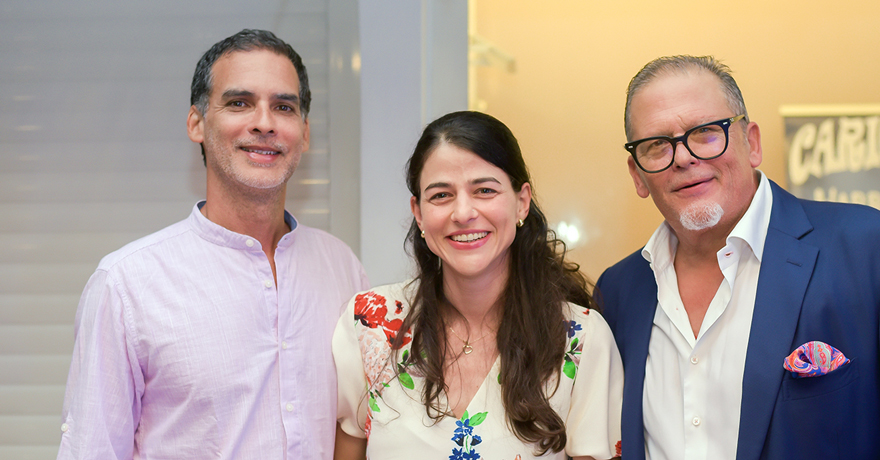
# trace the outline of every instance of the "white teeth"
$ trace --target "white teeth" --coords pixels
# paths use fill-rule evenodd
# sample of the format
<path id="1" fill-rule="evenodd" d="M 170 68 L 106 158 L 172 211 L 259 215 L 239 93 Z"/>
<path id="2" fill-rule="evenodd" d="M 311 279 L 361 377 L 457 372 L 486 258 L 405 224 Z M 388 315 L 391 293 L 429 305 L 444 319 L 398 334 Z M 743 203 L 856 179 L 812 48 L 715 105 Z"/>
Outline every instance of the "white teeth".
<path id="1" fill-rule="evenodd" d="M 461 234 L 450 237 L 455 241 L 460 242 L 470 242 L 478 240 L 483 238 L 487 236 L 489 232 L 478 232 L 480 233 Z"/>
<path id="2" fill-rule="evenodd" d="M 276 155 L 280 153 L 281 152 L 276 151 L 264 150 L 258 150 L 242 147 L 242 149 L 248 152 L 250 152 L 265 155 Z"/>

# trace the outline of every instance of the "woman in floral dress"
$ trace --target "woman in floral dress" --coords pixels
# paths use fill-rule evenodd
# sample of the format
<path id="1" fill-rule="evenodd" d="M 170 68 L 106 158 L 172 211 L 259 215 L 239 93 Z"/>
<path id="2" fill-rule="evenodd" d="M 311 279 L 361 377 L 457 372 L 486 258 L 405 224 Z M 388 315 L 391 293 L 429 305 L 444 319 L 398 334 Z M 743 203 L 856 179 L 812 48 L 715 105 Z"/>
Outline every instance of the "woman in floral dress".
<path id="1" fill-rule="evenodd" d="M 619 426 L 623 377 L 620 356 L 608 327 L 596 310 L 586 282 L 576 265 L 564 260 L 564 246 L 549 233 L 547 221 L 534 199 L 533 188 L 516 139 L 501 121 L 478 112 L 455 112 L 428 124 L 406 168 L 414 219 L 407 240 L 418 269 L 415 280 L 376 288 L 354 297 L 337 325 L 332 344 L 338 373 L 338 400 L 337 459 L 448 459 L 608 458 L 620 455 Z"/>

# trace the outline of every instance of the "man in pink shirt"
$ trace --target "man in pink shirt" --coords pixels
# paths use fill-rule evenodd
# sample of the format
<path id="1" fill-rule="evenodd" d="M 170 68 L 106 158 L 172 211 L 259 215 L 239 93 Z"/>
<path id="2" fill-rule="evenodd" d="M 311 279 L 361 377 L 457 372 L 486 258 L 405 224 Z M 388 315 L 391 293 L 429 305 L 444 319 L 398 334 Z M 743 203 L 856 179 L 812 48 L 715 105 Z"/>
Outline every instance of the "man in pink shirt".
<path id="1" fill-rule="evenodd" d="M 191 141 L 201 144 L 207 171 L 207 199 L 196 204 L 189 218 L 134 242 L 103 258 L 84 290 L 76 315 L 74 352 L 65 395 L 59 459 L 137 459 L 141 458 L 232 459 L 328 459 L 332 457 L 336 415 L 336 378 L 330 348 L 331 333 L 347 299 L 369 286 L 361 264 L 345 244 L 325 232 L 300 225 L 285 209 L 286 184 L 309 145 L 309 93 L 307 72 L 298 53 L 268 31 L 244 30 L 214 45 L 199 61 L 193 80 L 187 130 Z"/>

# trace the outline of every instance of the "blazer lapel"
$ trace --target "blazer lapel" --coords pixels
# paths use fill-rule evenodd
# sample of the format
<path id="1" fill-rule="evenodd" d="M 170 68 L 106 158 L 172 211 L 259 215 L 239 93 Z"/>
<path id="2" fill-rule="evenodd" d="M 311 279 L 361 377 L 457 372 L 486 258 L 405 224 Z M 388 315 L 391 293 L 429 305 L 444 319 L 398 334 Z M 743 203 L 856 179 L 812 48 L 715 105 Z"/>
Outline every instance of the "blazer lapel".
<path id="1" fill-rule="evenodd" d="M 645 445 L 643 415 L 643 393 L 646 363 L 652 326 L 657 304 L 657 285 L 649 264 L 644 259 L 634 272 L 634 279 L 638 280 L 633 287 L 633 299 L 628 304 L 633 306 L 629 326 L 624 333 L 628 339 L 627 348 L 624 352 L 625 368 L 622 435 L 622 450 L 627 460 L 633 459 L 640 460 L 645 459 Z"/>
<path id="2" fill-rule="evenodd" d="M 792 351 L 792 344 L 805 294 L 818 256 L 818 249 L 799 240 L 804 235 L 809 232 L 812 228 L 798 200 L 771 182 L 773 199 L 770 223 L 764 247 L 744 371 L 742 399 L 738 443 L 736 460 L 759 460 L 784 375 L 782 364 L 784 358 Z"/>

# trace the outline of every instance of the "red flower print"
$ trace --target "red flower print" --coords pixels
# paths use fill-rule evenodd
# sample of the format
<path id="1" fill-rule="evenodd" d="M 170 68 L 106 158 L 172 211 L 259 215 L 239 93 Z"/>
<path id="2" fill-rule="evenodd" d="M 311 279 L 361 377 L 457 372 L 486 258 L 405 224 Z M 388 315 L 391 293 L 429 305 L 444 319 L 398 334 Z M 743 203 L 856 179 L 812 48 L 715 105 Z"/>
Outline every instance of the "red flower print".
<path id="1" fill-rule="evenodd" d="M 616 455 L 617 457 L 621 457 L 622 455 L 622 442 L 620 441 L 619 440 L 616 444 Z"/>
<path id="2" fill-rule="evenodd" d="M 359 322 L 364 326 L 374 329 L 380 327 L 386 336 L 389 345 L 392 345 L 399 332 L 403 324 L 403 320 L 398 318 L 391 320 L 387 320 L 388 310 L 385 297 L 371 291 L 366 293 L 357 295 L 355 299 L 355 320 Z M 401 344 L 401 346 L 407 345 L 411 340 L 411 333 L 407 331 Z M 401 313 L 403 309 L 402 301 L 395 301 L 395 309 L 397 314 Z"/>
<path id="3" fill-rule="evenodd" d="M 386 298 L 371 291 L 366 293 L 357 295 L 355 299 L 355 307 L 354 312 L 355 320 L 360 322 L 365 326 L 371 328 L 376 328 L 385 322 L 385 317 L 387 313 L 387 307 L 385 306 Z"/>
<path id="4" fill-rule="evenodd" d="M 387 338 L 389 344 L 393 344 L 394 341 L 403 325 L 403 321 L 400 319 L 396 319 L 389 321 L 387 321 L 382 325 Z M 409 330 L 404 335 L 403 341 L 401 342 L 400 347 L 392 347 L 397 349 L 408 344 L 412 338 Z"/>

